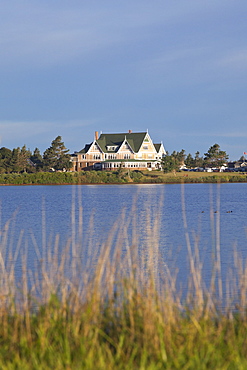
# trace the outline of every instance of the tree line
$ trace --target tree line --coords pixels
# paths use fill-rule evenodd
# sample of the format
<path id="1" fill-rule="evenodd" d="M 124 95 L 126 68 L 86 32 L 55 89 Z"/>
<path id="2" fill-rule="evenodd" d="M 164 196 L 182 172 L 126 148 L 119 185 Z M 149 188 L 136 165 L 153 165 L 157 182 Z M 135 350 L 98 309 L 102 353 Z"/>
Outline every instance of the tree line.
<path id="1" fill-rule="evenodd" d="M 24 146 L 15 148 L 11 150 L 5 147 L 0 148 L 0 173 L 10 173 L 14 172 L 18 173 L 25 172 L 33 173 L 34 172 L 56 170 L 54 171 L 63 170 L 68 170 L 71 166 L 69 150 L 65 146 L 62 140 L 61 136 L 57 136 L 51 143 L 50 147 L 46 149 L 42 156 L 39 149 L 37 148 L 32 152 Z"/>
<path id="2" fill-rule="evenodd" d="M 31 173 L 43 171 L 57 171 L 68 170 L 71 168 L 71 164 L 69 150 L 66 148 L 61 136 L 57 136 L 51 143 L 50 147 L 47 148 L 42 155 L 37 147 L 32 153 L 24 144 L 24 146 L 15 148 L 12 150 L 4 147 L 0 148 L 0 173 L 18 173 L 27 172 Z M 170 154 L 168 153 L 162 160 L 162 167 L 165 172 L 169 172 L 178 171 L 183 164 L 189 169 L 194 168 L 219 167 L 228 161 L 229 157 L 226 152 L 221 150 L 219 144 L 214 144 L 202 157 L 198 150 L 193 157 L 190 153 L 187 156 L 184 149 L 178 152 L 174 151 Z"/>
<path id="3" fill-rule="evenodd" d="M 205 167 L 213 168 L 217 168 L 228 162 L 229 157 L 226 151 L 221 151 L 219 144 L 215 144 L 210 147 L 208 151 L 203 155 L 205 156 L 200 156 L 200 152 L 198 150 L 193 157 L 190 153 L 186 156 L 185 151 L 183 148 L 180 152 L 174 151 L 170 154 L 169 153 L 163 158 L 162 163 L 162 167 L 164 172 L 168 172 L 177 171 L 184 165 L 189 169 L 196 168 L 207 168 Z"/>

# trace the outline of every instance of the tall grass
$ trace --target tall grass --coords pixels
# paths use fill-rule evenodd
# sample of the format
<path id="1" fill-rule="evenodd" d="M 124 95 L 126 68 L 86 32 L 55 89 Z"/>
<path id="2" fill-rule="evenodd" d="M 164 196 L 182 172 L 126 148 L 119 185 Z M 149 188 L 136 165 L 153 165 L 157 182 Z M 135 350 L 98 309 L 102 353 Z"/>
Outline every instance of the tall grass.
<path id="1" fill-rule="evenodd" d="M 179 291 L 176 281 L 176 273 L 161 261 L 159 247 L 159 219 L 152 220 L 147 218 L 147 236 L 145 243 L 134 226 L 135 218 L 125 216 L 124 209 L 105 241 L 98 245 L 89 246 L 82 243 L 82 210 L 80 206 L 78 218 L 74 216 L 75 212 L 72 203 L 72 236 L 65 244 L 56 235 L 53 247 L 48 247 L 45 220 L 45 212 L 43 208 L 43 244 L 39 246 L 34 235 L 32 245 L 37 254 L 36 270 L 28 271 L 28 257 L 21 231 L 17 247 L 11 241 L 11 219 L 1 230 L 0 277 L 0 368 L 5 369 L 107 369 L 235 369 L 247 368 L 247 314 L 247 263 L 235 252 L 235 269 L 229 277 L 227 288 L 229 300 L 222 305 L 223 294 L 220 267 L 219 235 L 217 230 L 220 219 L 216 220 L 215 251 L 211 285 L 207 288 L 203 281 L 199 245 L 190 243 L 184 202 L 182 202 L 184 223 L 189 258 L 190 274 L 186 296 Z M 21 259 L 22 273 L 17 273 L 16 267 Z M 129 229 L 130 223 L 134 231 L 130 236 Z M 133 204 L 132 216 L 136 210 Z"/>
<path id="2" fill-rule="evenodd" d="M 44 184 L 112 184 L 141 183 L 215 183 L 220 182 L 224 183 L 233 182 L 247 182 L 247 178 L 246 173 L 217 173 L 195 172 L 179 172 L 175 174 L 171 173 L 164 173 L 161 171 L 124 171 L 92 171 L 70 172 L 48 172 L 26 173 L 20 173 L 0 174 L 0 185 L 21 185 Z"/>

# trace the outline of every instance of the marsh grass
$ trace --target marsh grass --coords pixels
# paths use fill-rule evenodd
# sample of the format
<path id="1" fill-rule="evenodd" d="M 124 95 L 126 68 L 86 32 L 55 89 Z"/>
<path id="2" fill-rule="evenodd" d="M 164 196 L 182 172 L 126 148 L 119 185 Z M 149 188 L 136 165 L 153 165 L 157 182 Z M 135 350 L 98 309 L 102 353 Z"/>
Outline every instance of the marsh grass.
<path id="1" fill-rule="evenodd" d="M 82 245 L 82 207 L 76 219 L 74 205 L 77 200 L 74 193 L 71 215 L 72 237 L 63 244 L 57 234 L 52 249 L 47 241 L 44 205 L 42 220 L 43 227 L 42 246 L 39 246 L 33 234 L 32 243 L 37 255 L 36 268 L 33 272 L 28 270 L 28 248 L 22 248 L 23 232 L 20 233 L 18 244 L 15 249 L 11 236 L 11 219 L 1 229 L 0 278 L 0 369 L 9 369 L 190 369 L 247 369 L 247 264 L 235 250 L 235 267 L 229 275 L 227 286 L 228 300 L 222 304 L 223 294 L 220 266 L 219 218 L 215 220 L 214 251 L 211 284 L 207 288 L 203 281 L 202 270 L 198 243 L 192 244 L 189 235 L 183 191 L 182 202 L 184 225 L 189 258 L 190 276 L 185 296 L 178 290 L 175 271 L 162 262 L 159 249 L 159 219 L 154 219 L 147 213 L 147 237 L 144 244 L 135 226 L 135 217 L 126 216 L 124 210 L 117 220 L 107 238 L 98 245 L 90 245 L 90 237 L 87 241 L 87 246 Z M 21 259 L 22 274 L 16 274 L 17 258 Z M 135 231 L 130 234 L 128 229 L 130 224 Z M 89 233 L 93 231 L 93 216 Z M 130 214 L 135 214 L 135 204 Z"/>
<path id="2" fill-rule="evenodd" d="M 0 185 L 16 185 L 59 184 L 106 184 L 155 183 L 215 183 L 220 182 L 224 183 L 239 182 L 247 182 L 247 177 L 246 173 L 227 173 L 189 172 L 165 173 L 162 171 L 105 171 L 82 171 L 78 172 L 48 172 L 26 173 L 20 173 L 0 174 Z"/>

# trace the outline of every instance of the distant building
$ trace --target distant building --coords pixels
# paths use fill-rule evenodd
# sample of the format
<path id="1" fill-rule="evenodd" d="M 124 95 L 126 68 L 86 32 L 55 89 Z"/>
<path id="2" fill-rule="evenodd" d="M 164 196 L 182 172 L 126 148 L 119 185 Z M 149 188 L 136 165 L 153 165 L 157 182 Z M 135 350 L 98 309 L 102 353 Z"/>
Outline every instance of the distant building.
<path id="1" fill-rule="evenodd" d="M 100 134 L 100 137 L 96 131 L 95 134 L 95 139 L 89 144 L 85 145 L 84 149 L 73 154 L 71 158 L 73 166 L 72 170 L 76 171 L 96 169 L 103 170 L 116 170 L 120 168 L 124 168 L 132 170 L 153 170 L 161 168 L 161 161 L 166 152 L 162 143 L 158 144 L 153 144 L 152 140 L 148 132 L 141 132 L 135 133 L 130 130 L 126 133 Z"/>
<path id="2" fill-rule="evenodd" d="M 247 171 L 247 161 L 244 159 L 239 159 L 241 160 L 230 162 L 228 162 L 228 167 L 227 169 L 231 171 L 243 171 L 243 172 Z"/>

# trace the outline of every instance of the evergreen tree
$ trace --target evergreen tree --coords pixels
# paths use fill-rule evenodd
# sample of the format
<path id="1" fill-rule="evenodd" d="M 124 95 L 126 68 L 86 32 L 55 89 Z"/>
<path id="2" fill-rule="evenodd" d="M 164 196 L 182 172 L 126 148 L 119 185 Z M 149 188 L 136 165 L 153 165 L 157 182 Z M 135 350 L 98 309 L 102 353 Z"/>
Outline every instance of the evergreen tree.
<path id="1" fill-rule="evenodd" d="M 163 170 L 165 173 L 172 172 L 177 172 L 184 163 L 185 157 L 185 150 L 182 149 L 180 152 L 173 151 L 173 152 L 170 156 L 168 152 L 167 155 L 163 158 L 161 163 L 162 165 Z"/>
<path id="2" fill-rule="evenodd" d="M 204 161 L 203 157 L 200 157 L 200 153 L 198 150 L 195 154 L 194 165 L 194 167 L 204 167 Z"/>
<path id="3" fill-rule="evenodd" d="M 36 169 L 36 171 L 38 171 L 42 169 L 43 165 L 43 159 L 39 149 L 37 148 L 36 147 L 33 153 L 30 158 L 31 162 L 32 162 Z"/>
<path id="4" fill-rule="evenodd" d="M 184 162 L 187 168 L 193 168 L 195 163 L 195 161 L 191 154 L 189 153 L 186 158 Z"/>
<path id="5" fill-rule="evenodd" d="M 11 172 L 11 165 L 12 151 L 9 149 L 5 147 L 2 147 L 0 150 L 0 172 L 2 173 Z"/>
<path id="6" fill-rule="evenodd" d="M 179 152 L 174 152 L 177 160 L 181 168 L 182 165 L 184 165 L 185 157 L 186 159 L 185 150 L 183 149 Z"/>
<path id="7" fill-rule="evenodd" d="M 219 167 L 226 163 L 229 157 L 226 153 L 225 151 L 221 151 L 220 148 L 221 147 L 217 144 L 214 144 L 214 145 L 210 147 L 207 153 L 204 153 L 205 157 L 204 158 L 205 164 L 210 167 Z"/>
<path id="8" fill-rule="evenodd" d="M 21 148 L 20 153 L 20 163 L 21 171 L 22 171 L 26 172 L 29 168 L 30 170 L 31 165 L 30 163 L 31 151 L 26 148 L 26 145 L 25 145 Z"/>
<path id="9" fill-rule="evenodd" d="M 11 166 L 11 171 L 19 173 L 21 171 L 20 160 L 20 147 L 19 147 L 12 149 L 12 155 L 10 164 Z"/>
<path id="10" fill-rule="evenodd" d="M 22 172 L 26 172 L 29 167 L 30 169 L 30 164 L 29 160 L 31 155 L 31 153 L 28 149 L 27 151 L 25 144 L 22 148 L 19 147 L 15 148 L 12 150 L 12 154 L 10 162 L 11 171 L 19 173 Z"/>
<path id="11" fill-rule="evenodd" d="M 45 150 L 43 157 L 43 164 L 46 169 L 50 169 L 52 168 L 55 170 L 60 170 L 67 169 L 71 168 L 70 156 L 71 155 L 67 153 L 69 152 L 68 148 L 67 150 L 62 140 L 61 136 L 57 136 L 52 142 L 50 147 Z"/>

